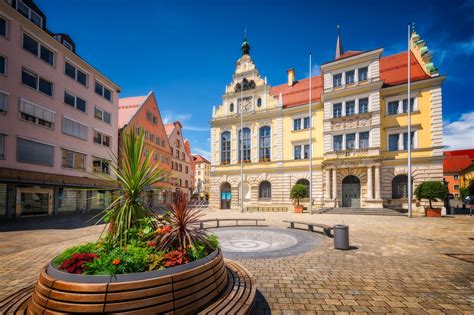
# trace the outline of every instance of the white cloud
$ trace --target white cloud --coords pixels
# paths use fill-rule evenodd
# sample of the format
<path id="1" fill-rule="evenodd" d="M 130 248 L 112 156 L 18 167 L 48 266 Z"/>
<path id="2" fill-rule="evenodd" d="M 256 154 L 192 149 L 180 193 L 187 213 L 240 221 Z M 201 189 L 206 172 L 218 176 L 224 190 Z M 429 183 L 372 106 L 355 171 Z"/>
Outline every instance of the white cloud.
<path id="1" fill-rule="evenodd" d="M 316 76 L 320 74 L 320 66 L 319 64 L 316 64 L 312 65 L 311 75 L 314 76 Z M 307 70 L 305 73 L 305 78 L 309 77 L 309 73 Z"/>
<path id="2" fill-rule="evenodd" d="M 210 129 L 209 128 L 205 128 L 201 127 L 191 126 L 183 124 L 183 129 L 191 131 L 206 132 L 210 132 Z"/>
<path id="3" fill-rule="evenodd" d="M 183 122 L 188 120 L 191 119 L 192 115 L 188 113 L 186 113 L 176 114 L 170 111 L 164 111 L 163 118 L 163 122 L 166 124 L 176 121 L 179 121 L 183 123 Z"/>
<path id="4" fill-rule="evenodd" d="M 195 153 L 199 154 L 206 158 L 206 159 L 210 160 L 210 152 L 211 151 L 207 150 L 197 147 L 191 147 L 192 152 Z"/>
<path id="5" fill-rule="evenodd" d="M 474 148 L 474 111 L 462 114 L 458 120 L 449 122 L 450 121 L 445 122 L 443 127 L 444 135 L 444 143 L 446 147 L 450 150 L 463 149 L 470 149 Z"/>

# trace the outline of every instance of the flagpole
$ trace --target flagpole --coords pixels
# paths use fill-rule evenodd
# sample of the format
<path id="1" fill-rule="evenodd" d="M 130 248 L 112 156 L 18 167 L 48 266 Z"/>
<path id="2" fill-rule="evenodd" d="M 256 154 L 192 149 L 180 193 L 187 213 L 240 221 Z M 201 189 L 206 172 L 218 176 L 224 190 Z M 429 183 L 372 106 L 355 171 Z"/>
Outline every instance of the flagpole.
<path id="1" fill-rule="evenodd" d="M 241 90 L 240 111 L 240 130 L 239 134 L 240 148 L 240 162 L 241 166 L 240 173 L 240 177 L 241 183 L 240 192 L 241 212 L 244 212 L 243 195 L 243 143 L 243 93 L 244 85 L 243 87 L 244 80 L 243 82 L 243 77 L 242 75 L 241 84 Z"/>
<path id="2" fill-rule="evenodd" d="M 309 56 L 309 152 L 308 156 L 309 160 L 309 213 L 312 214 L 312 110 L 311 106 L 312 96 L 312 77 L 311 79 L 312 73 L 312 55 L 310 51 Z"/>
<path id="3" fill-rule="evenodd" d="M 411 166 L 411 76 L 410 78 L 411 70 L 411 23 L 408 23 L 408 51 L 407 55 L 408 63 L 408 78 L 407 83 L 408 87 L 407 108 L 408 116 L 407 114 L 408 132 L 408 164 L 408 214 L 411 219 L 412 215 L 412 186 L 411 173 L 412 175 Z"/>

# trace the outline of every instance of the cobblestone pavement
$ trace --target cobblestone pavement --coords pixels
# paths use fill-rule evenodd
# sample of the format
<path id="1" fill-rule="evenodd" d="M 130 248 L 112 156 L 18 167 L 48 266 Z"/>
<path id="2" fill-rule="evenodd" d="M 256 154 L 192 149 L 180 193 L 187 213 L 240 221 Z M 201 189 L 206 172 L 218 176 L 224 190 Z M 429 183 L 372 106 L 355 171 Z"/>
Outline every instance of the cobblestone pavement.
<path id="1" fill-rule="evenodd" d="M 354 249 L 347 251 L 333 250 L 333 239 L 319 235 L 318 245 L 314 249 L 299 255 L 268 259 L 242 259 L 238 260 L 256 277 L 259 291 L 255 314 L 345 314 L 384 313 L 437 314 L 474 314 L 474 264 L 451 257 L 445 254 L 474 254 L 474 221 L 473 217 L 419 218 L 341 215 L 322 214 L 318 215 L 283 213 L 241 213 L 233 211 L 212 211 L 208 210 L 205 218 L 232 218 L 236 217 L 255 218 L 265 218 L 268 226 L 285 227 L 281 220 L 296 219 L 305 221 L 331 224 L 342 223 L 350 226 L 350 241 Z M 38 220 L 25 230 L 21 230 L 21 225 L 13 221 L 0 227 L 0 249 L 0 298 L 34 281 L 40 268 L 56 254 L 70 245 L 97 239 L 102 226 L 81 226 L 76 219 L 69 219 L 61 226 L 61 219 L 44 218 Z M 47 224 L 51 220 L 56 220 L 57 224 Z"/>

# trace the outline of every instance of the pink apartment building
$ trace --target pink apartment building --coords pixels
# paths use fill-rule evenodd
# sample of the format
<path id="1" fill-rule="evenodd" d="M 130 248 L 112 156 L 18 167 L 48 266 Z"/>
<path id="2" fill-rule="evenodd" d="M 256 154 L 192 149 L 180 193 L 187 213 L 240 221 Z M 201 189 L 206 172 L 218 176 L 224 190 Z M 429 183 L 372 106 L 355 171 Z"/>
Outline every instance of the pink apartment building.
<path id="1" fill-rule="evenodd" d="M 0 0 L 0 216 L 17 216 L 80 211 L 104 207 L 112 193 L 104 190 L 111 187 L 98 176 L 110 173 L 109 166 L 113 156 L 117 156 L 118 138 L 118 103 L 120 87 L 76 54 L 74 41 L 66 34 L 53 32 L 46 27 L 46 17 L 31 0 Z"/>

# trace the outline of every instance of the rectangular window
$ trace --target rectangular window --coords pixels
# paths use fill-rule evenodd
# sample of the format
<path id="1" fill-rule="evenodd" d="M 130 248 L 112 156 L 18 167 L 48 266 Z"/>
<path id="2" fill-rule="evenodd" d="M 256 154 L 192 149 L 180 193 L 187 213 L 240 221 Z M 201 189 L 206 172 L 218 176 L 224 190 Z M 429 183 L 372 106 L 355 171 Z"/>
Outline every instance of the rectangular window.
<path id="1" fill-rule="evenodd" d="M 188 174 L 189 170 L 188 166 L 185 166 L 185 173 Z"/>
<path id="2" fill-rule="evenodd" d="M 65 74 L 71 78 L 75 80 L 85 86 L 87 85 L 87 75 L 83 72 L 70 63 L 66 61 L 65 64 Z"/>
<path id="3" fill-rule="evenodd" d="M 407 133 L 403 133 L 403 148 L 404 150 L 408 150 L 408 133 L 406 132 Z M 410 143 L 411 141 L 411 147 L 413 150 L 414 146 L 414 132 L 411 132 Z"/>
<path id="4" fill-rule="evenodd" d="M 65 103 L 83 112 L 86 112 L 86 101 L 66 91 L 64 93 L 64 103 Z"/>
<path id="5" fill-rule="evenodd" d="M 20 119 L 52 129 L 54 128 L 55 114 L 54 112 L 33 104 L 24 100 L 20 99 L 19 109 L 20 115 Z"/>
<path id="6" fill-rule="evenodd" d="M 5 140 L 6 136 L 4 134 L 0 134 L 0 160 L 1 160 L 5 159 Z"/>
<path id="7" fill-rule="evenodd" d="M 368 111 L 368 98 L 363 98 L 359 99 L 359 113 L 367 113 Z"/>
<path id="8" fill-rule="evenodd" d="M 454 185 L 454 190 L 459 190 L 460 186 L 458 185 Z"/>
<path id="9" fill-rule="evenodd" d="M 53 166 L 54 156 L 54 146 L 49 145 L 30 140 L 25 139 L 21 138 L 17 138 L 17 161 L 19 162 L 35 164 L 49 166 Z"/>
<path id="10" fill-rule="evenodd" d="M 70 168 L 80 170 L 85 170 L 85 165 L 86 155 L 76 152 L 64 149 L 62 149 L 62 167 L 66 168 Z"/>
<path id="11" fill-rule="evenodd" d="M 157 116 L 153 116 L 153 124 L 155 124 L 156 125 L 158 121 L 158 120 Z"/>
<path id="12" fill-rule="evenodd" d="M 95 106 L 94 111 L 94 117 L 109 124 L 111 123 L 111 114 L 97 106 Z"/>
<path id="13" fill-rule="evenodd" d="M 346 150 L 351 150 L 355 149 L 355 133 L 351 133 L 346 135 Z"/>
<path id="14" fill-rule="evenodd" d="M 354 76 L 355 78 L 355 71 L 353 70 L 349 71 L 347 71 L 345 75 L 346 77 L 346 84 L 350 84 L 354 83 L 355 79 Z"/>
<path id="15" fill-rule="evenodd" d="M 97 173 L 110 174 L 110 169 L 109 165 L 111 163 L 107 160 L 99 158 L 95 158 L 94 156 L 93 163 L 93 171 Z"/>
<path id="16" fill-rule="evenodd" d="M 369 146 L 369 132 L 367 131 L 368 132 L 363 132 L 359 133 L 359 148 L 362 149 L 367 149 Z"/>
<path id="17" fill-rule="evenodd" d="M 408 111 L 408 103 L 407 99 L 403 99 L 403 113 L 407 113 Z M 410 105 L 410 111 L 413 112 L 414 110 L 414 98 L 411 98 Z"/>
<path id="18" fill-rule="evenodd" d="M 304 117 L 303 120 L 303 125 L 304 129 L 309 129 L 310 125 L 310 121 L 309 117 Z"/>
<path id="19" fill-rule="evenodd" d="M 342 103 L 336 103 L 338 104 L 333 104 L 333 118 L 341 117 L 342 115 Z"/>
<path id="20" fill-rule="evenodd" d="M 355 113 L 355 102 L 354 100 L 352 101 L 347 101 L 346 104 L 346 116 L 354 115 Z"/>
<path id="21" fill-rule="evenodd" d="M 341 135 L 336 135 L 338 136 L 333 136 L 333 150 L 335 151 L 339 151 L 343 149 L 343 136 Z"/>
<path id="22" fill-rule="evenodd" d="M 459 180 L 459 175 L 455 175 L 453 176 L 454 180 Z"/>
<path id="23" fill-rule="evenodd" d="M 389 135 L 389 151 L 398 151 L 399 147 L 399 134 L 391 134 L 393 135 Z"/>
<path id="24" fill-rule="evenodd" d="M 358 71 L 358 81 L 364 81 L 368 79 L 368 67 L 362 67 L 364 68 L 359 68 Z"/>
<path id="25" fill-rule="evenodd" d="M 152 120 L 152 113 L 148 111 L 146 113 L 146 119 L 151 122 Z"/>
<path id="26" fill-rule="evenodd" d="M 18 0 L 17 3 L 17 9 L 18 11 L 32 22 L 41 28 L 43 27 L 43 19 L 39 14 L 34 11 L 22 1 Z"/>
<path id="27" fill-rule="evenodd" d="M 101 84 L 97 82 L 95 82 L 95 90 L 96 94 L 97 94 L 110 101 L 112 101 L 112 92 Z"/>
<path id="28" fill-rule="evenodd" d="M 296 145 L 298 146 L 294 146 L 294 159 L 296 160 L 300 160 L 301 158 L 301 145 Z"/>
<path id="29" fill-rule="evenodd" d="M 62 132 L 65 134 L 78 138 L 85 140 L 89 139 L 88 138 L 88 126 L 84 125 L 72 120 L 65 117 L 62 117 Z"/>
<path id="30" fill-rule="evenodd" d="M 22 83 L 35 89 L 47 95 L 52 96 L 53 92 L 53 83 L 50 82 L 40 77 L 34 73 L 23 68 L 22 71 Z"/>
<path id="31" fill-rule="evenodd" d="M 6 114 L 8 110 L 8 94 L 1 92 L 0 93 L 0 114 Z"/>
<path id="32" fill-rule="evenodd" d="M 7 64 L 6 57 L 2 56 L 0 56 L 0 74 L 6 75 L 7 68 Z"/>
<path id="33" fill-rule="evenodd" d="M 293 122 L 293 130 L 301 130 L 301 119 L 294 119 Z"/>
<path id="34" fill-rule="evenodd" d="M 54 64 L 54 54 L 51 50 L 47 48 L 37 41 L 28 35 L 27 34 L 23 34 L 23 48 L 44 61 L 52 65 Z"/>
<path id="35" fill-rule="evenodd" d="M 388 115 L 394 115 L 398 114 L 399 101 L 398 100 L 396 101 L 392 101 L 388 103 Z"/>
<path id="36" fill-rule="evenodd" d="M 309 146 L 310 148 L 309 144 L 305 145 L 304 146 L 304 159 L 309 159 L 309 153 L 310 149 Z"/>
<path id="37" fill-rule="evenodd" d="M 110 147 L 111 143 L 111 137 L 96 130 L 94 132 L 94 143 L 100 144 L 105 146 Z"/>
<path id="38" fill-rule="evenodd" d="M 333 87 L 340 87 L 342 84 L 342 73 L 337 74 L 333 75 Z"/>
<path id="39" fill-rule="evenodd" d="M 6 19 L 5 19 L 2 17 L 0 17 L 0 36 L 6 37 L 7 35 L 7 23 Z"/>

